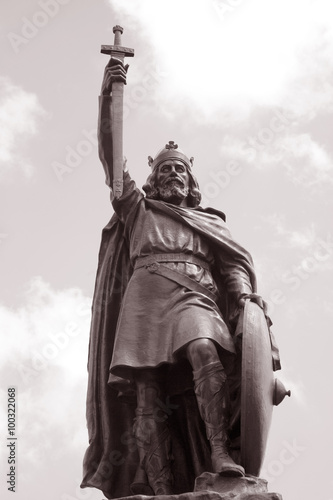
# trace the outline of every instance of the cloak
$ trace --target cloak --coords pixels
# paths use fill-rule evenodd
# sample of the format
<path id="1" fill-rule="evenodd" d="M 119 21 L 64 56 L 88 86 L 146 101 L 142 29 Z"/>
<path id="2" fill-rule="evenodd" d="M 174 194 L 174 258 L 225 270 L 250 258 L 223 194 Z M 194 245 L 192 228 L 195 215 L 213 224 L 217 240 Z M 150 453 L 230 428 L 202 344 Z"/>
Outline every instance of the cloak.
<path id="1" fill-rule="evenodd" d="M 117 498 L 131 495 L 130 489 L 138 464 L 139 458 L 132 430 L 135 415 L 136 399 L 135 393 L 129 382 L 120 392 L 108 384 L 109 374 L 118 316 L 126 287 L 133 271 L 129 258 L 129 245 L 125 235 L 124 226 L 115 213 L 103 231 L 93 300 L 88 363 L 87 422 L 89 437 L 89 445 L 84 458 L 82 487 L 93 487 L 101 490 L 107 498 Z M 199 414 L 195 396 L 192 386 L 192 372 L 189 363 L 186 360 L 170 367 L 170 387 L 178 387 L 176 381 L 183 380 L 183 390 L 175 390 L 165 402 L 161 402 L 161 408 L 167 415 L 171 435 L 175 475 L 175 494 L 193 490 L 195 477 L 206 471 L 211 471 L 210 448 L 206 437 L 204 424 Z M 185 209 L 154 200 L 143 198 L 139 203 L 145 203 L 152 209 L 163 212 L 187 225 L 208 239 L 213 248 L 216 259 L 216 272 L 213 276 L 220 291 L 220 297 L 227 297 L 227 301 L 218 303 L 224 319 L 231 330 L 235 334 L 235 319 L 239 314 L 236 303 L 237 298 L 236 279 L 229 275 L 225 280 L 222 271 L 224 258 L 231 259 L 235 266 L 247 274 L 254 295 L 256 291 L 256 282 L 251 255 L 233 240 L 225 223 L 225 215 L 211 208 Z M 219 216 L 220 220 L 218 224 L 215 217 L 206 217 L 207 214 Z M 277 359 L 278 353 L 272 348 L 273 358 Z M 252 291 L 245 287 L 243 291 L 248 294 Z M 228 293 L 222 293 L 227 289 Z"/>

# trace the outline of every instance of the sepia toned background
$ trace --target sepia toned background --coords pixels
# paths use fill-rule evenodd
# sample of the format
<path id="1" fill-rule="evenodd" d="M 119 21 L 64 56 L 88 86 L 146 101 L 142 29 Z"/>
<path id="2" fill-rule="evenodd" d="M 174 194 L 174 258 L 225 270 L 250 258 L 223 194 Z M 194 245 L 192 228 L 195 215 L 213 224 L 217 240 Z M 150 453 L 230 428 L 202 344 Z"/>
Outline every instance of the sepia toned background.
<path id="1" fill-rule="evenodd" d="M 173 139 L 189 156 L 195 156 L 194 167 L 203 195 L 203 206 L 212 206 L 225 212 L 233 237 L 253 254 L 259 285 L 259 293 L 269 302 L 274 332 L 280 347 L 283 370 L 277 374 L 293 395 L 275 409 L 265 462 L 261 476 L 269 480 L 269 491 L 280 492 L 285 500 L 333 500 L 332 461 L 332 298 L 333 238 L 332 231 L 333 143 L 333 3 L 329 0 L 2 0 L 1 7 L 0 134 L 0 267 L 1 285 L 0 308 L 1 349 L 0 422 L 1 498 L 63 500 L 100 500 L 104 496 L 96 490 L 80 490 L 82 460 L 88 441 L 85 419 L 86 368 L 90 312 L 101 230 L 113 214 L 96 145 L 97 98 L 107 56 L 100 54 L 100 44 L 113 44 L 112 27 L 117 24 L 124 26 L 123 45 L 135 48 L 135 57 L 130 62 L 124 109 L 124 149 L 131 173 L 141 187 L 149 172 L 147 158 Z M 17 388 L 17 493 L 7 492 L 7 387 Z"/>

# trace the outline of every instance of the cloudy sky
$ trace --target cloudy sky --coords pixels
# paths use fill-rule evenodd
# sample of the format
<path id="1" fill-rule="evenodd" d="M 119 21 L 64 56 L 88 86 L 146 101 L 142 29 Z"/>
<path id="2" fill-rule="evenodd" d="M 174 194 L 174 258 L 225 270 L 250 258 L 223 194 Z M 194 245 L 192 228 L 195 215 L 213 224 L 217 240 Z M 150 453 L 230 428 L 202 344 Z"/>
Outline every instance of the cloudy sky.
<path id="1" fill-rule="evenodd" d="M 278 374 L 293 396 L 275 410 L 262 477 L 269 480 L 269 491 L 279 491 L 285 500 L 333 500 L 331 402 L 332 328 L 332 286 L 333 250 L 332 217 L 333 3 L 329 0 L 16 0 L 2 0 L 1 21 L 2 63 L 0 73 L 0 185 L 2 206 L 0 222 L 1 328 L 1 471 L 8 473 L 6 438 L 6 406 L 8 386 L 17 388 L 18 477 L 16 499 L 95 500 L 103 498 L 97 490 L 79 490 L 82 458 L 87 444 L 85 421 L 86 366 L 90 310 L 101 230 L 113 214 L 96 147 L 97 96 L 107 56 L 100 54 L 100 44 L 113 43 L 112 27 L 117 24 L 124 26 L 123 45 L 135 48 L 135 58 L 130 60 L 124 110 L 124 148 L 132 174 L 140 187 L 148 174 L 147 158 L 172 139 L 189 155 L 195 157 L 194 168 L 203 193 L 204 206 L 211 205 L 225 212 L 234 237 L 252 253 L 258 274 L 259 291 L 269 304 L 284 369 Z M 2 474 L 0 488 L 2 498 L 13 498 Z"/>

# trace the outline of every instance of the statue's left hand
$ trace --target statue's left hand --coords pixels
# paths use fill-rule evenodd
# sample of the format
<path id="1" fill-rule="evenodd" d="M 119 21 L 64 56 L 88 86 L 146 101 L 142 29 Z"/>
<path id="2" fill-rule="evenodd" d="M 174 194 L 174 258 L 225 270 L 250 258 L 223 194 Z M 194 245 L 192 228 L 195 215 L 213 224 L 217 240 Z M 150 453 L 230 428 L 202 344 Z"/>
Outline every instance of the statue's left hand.
<path id="1" fill-rule="evenodd" d="M 246 302 L 245 298 L 243 297 L 241 297 L 238 302 L 238 306 L 240 307 L 244 307 Z"/>
<path id="2" fill-rule="evenodd" d="M 249 299 L 254 302 L 260 307 L 262 308 L 266 316 L 267 312 L 267 303 L 263 300 L 261 296 L 256 293 L 252 293 L 250 294 L 241 294 L 238 300 L 238 305 L 241 306 L 245 306 L 246 300 Z"/>

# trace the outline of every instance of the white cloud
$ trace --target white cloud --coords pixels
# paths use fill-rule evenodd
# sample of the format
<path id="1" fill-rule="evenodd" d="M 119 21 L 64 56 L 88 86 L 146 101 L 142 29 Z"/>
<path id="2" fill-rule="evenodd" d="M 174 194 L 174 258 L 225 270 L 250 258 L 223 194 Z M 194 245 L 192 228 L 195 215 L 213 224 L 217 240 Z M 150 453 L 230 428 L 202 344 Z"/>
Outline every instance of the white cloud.
<path id="1" fill-rule="evenodd" d="M 37 120 L 44 112 L 35 94 L 28 92 L 21 88 L 11 83 L 9 79 L 0 76 L 0 92 L 2 96 L 0 103 L 0 126 L 1 130 L 0 141 L 0 164 L 2 177 L 7 174 L 10 169 L 19 168 L 27 177 L 31 177 L 34 169 L 27 159 L 22 158 L 17 152 L 19 141 L 37 133 Z"/>
<path id="2" fill-rule="evenodd" d="M 277 146 L 282 153 L 282 161 L 287 170 L 288 175 L 294 184 L 302 185 L 309 187 L 315 187 L 319 185 L 323 185 L 327 183 L 332 184 L 333 179 L 332 175 L 333 169 L 333 164 L 332 159 L 326 149 L 311 138 L 309 134 L 301 134 L 297 135 L 290 135 L 279 140 Z"/>
<path id="3" fill-rule="evenodd" d="M 204 116 L 214 121 L 221 119 L 221 113 L 234 119 L 245 118 L 255 106 L 285 106 L 300 114 L 312 114 L 333 105 L 332 87 L 331 83 L 333 38 L 331 21 L 333 14 L 333 4 L 326 0 L 315 2 L 308 0 L 282 0 L 271 2 L 263 0 L 241 1 L 226 11 L 222 8 L 229 2 L 216 0 L 184 0 L 180 2 L 173 0 L 164 1 L 142 0 L 139 4 L 134 0 L 109 0 L 116 11 L 128 15 L 129 23 L 137 21 L 141 32 L 149 39 L 159 62 L 170 76 L 158 86 L 160 103 L 170 111 L 170 106 L 174 109 L 190 111 L 200 119 Z"/>
<path id="4" fill-rule="evenodd" d="M 318 231 L 315 224 L 304 221 L 304 227 L 297 229 L 291 229 L 288 225 L 286 214 L 276 213 L 264 214 L 260 216 L 260 220 L 265 222 L 267 228 L 271 228 L 277 237 L 277 241 L 274 245 L 279 244 L 277 245 L 282 246 L 285 248 L 296 249 L 307 252 L 318 245 L 326 249 L 329 253 L 333 254 L 333 240 L 330 232 L 325 235 L 318 235 Z"/>
<path id="5" fill-rule="evenodd" d="M 272 233 L 270 244 L 270 248 L 283 249 L 284 259 L 282 254 L 279 263 L 275 265 L 275 274 L 280 277 L 297 276 L 304 280 L 308 278 L 311 273 L 318 272 L 325 273 L 326 277 L 333 269 L 333 240 L 330 233 L 324 234 L 318 234 L 318 231 L 314 224 L 305 224 L 301 229 L 293 229 L 289 227 L 284 215 L 273 213 L 274 214 L 261 215 L 260 219 L 266 225 L 266 229 Z M 266 268 L 269 267 L 272 274 L 272 262 L 268 259 L 269 264 L 262 263 Z M 267 276 L 264 271 L 266 282 Z"/>
<path id="6" fill-rule="evenodd" d="M 315 141 L 308 133 L 296 133 L 295 131 L 286 129 L 276 133 L 267 127 L 259 129 L 257 133 L 249 137 L 242 139 L 236 136 L 226 135 L 223 139 L 220 149 L 220 153 L 223 158 L 231 159 L 237 161 L 241 164 L 245 163 L 259 169 L 278 168 L 284 171 L 291 182 L 298 186 L 301 186 L 308 189 L 314 193 L 320 188 L 331 186 L 333 181 L 333 160 L 331 156 L 324 146 Z M 270 140 L 265 144 L 259 139 L 265 137 Z M 267 135 L 269 131 L 272 135 Z"/>
<path id="7" fill-rule="evenodd" d="M 16 387 L 17 393 L 20 442 L 20 455 L 26 457 L 21 469 L 24 473 L 24 464 L 42 464 L 45 459 L 56 459 L 77 449 L 87 440 L 85 424 L 85 401 L 90 313 L 90 299 L 84 296 L 80 290 L 75 288 L 55 291 L 40 278 L 34 278 L 25 293 L 25 305 L 16 310 L 0 306 L 0 323 L 4 332 L 0 356 L 1 378 L 6 387 Z M 7 430 L 2 429 L 5 436 Z"/>

